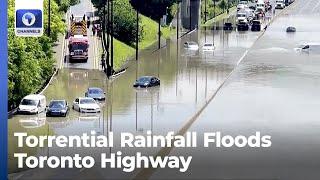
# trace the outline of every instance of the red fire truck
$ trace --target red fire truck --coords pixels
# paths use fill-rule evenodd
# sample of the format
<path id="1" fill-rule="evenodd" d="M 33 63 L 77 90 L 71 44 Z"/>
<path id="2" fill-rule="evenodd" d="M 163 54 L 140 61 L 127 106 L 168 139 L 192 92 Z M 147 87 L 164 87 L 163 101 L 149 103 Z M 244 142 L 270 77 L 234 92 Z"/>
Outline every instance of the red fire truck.
<path id="1" fill-rule="evenodd" d="M 69 61 L 72 62 L 76 61 L 87 62 L 88 58 L 89 41 L 87 35 L 87 23 L 85 17 L 86 16 L 80 17 L 73 17 L 72 15 L 71 20 L 70 34 L 68 47 L 69 49 Z"/>

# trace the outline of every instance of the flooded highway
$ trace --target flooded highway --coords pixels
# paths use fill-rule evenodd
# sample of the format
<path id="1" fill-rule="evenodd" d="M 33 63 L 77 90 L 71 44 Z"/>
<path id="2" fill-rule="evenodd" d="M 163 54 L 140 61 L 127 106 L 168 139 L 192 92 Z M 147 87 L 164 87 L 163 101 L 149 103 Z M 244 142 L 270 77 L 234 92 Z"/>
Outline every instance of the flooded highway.
<path id="1" fill-rule="evenodd" d="M 138 62 L 130 60 L 127 71 L 112 81 L 108 81 L 105 74 L 97 70 L 64 68 L 44 93 L 48 102 L 52 99 L 66 99 L 71 107 L 75 98 L 83 96 L 88 87 L 101 87 L 107 94 L 107 101 L 100 106 L 104 109 L 99 115 L 87 115 L 71 110 L 66 118 L 60 118 L 46 117 L 42 114 L 38 115 L 16 115 L 9 120 L 9 134 L 10 152 L 28 152 L 32 155 L 48 154 L 53 155 L 62 155 L 78 153 L 82 154 L 98 154 L 106 150 L 97 148 L 94 152 L 90 149 L 63 149 L 59 148 L 41 149 L 17 149 L 17 140 L 13 136 L 13 132 L 25 131 L 34 135 L 77 135 L 94 130 L 99 134 L 106 134 L 111 131 L 115 133 L 115 139 L 120 132 L 131 132 L 135 134 L 145 134 L 147 130 L 151 130 L 155 134 L 165 134 L 169 131 L 177 131 L 185 122 L 188 117 L 192 116 L 196 111 L 219 86 L 233 69 L 238 61 L 251 46 L 261 32 L 248 32 L 244 33 L 216 31 L 213 38 L 211 31 L 197 31 L 180 39 L 177 44 L 176 40 L 168 40 L 166 47 L 154 52 L 147 51 L 142 53 Z M 161 78 L 161 86 L 157 88 L 143 89 L 136 89 L 131 86 L 136 78 L 143 75 L 153 75 Z M 213 52 L 204 52 L 200 49 L 196 51 L 191 51 L 184 49 L 182 44 L 186 41 L 191 40 L 198 42 L 201 47 L 205 40 L 205 36 L 208 42 L 213 39 L 217 49 Z M 23 173 L 23 178 L 29 178 L 36 174 L 58 177 L 62 175 L 56 170 L 42 170 L 37 169 Z M 16 162 L 11 153 L 9 157 L 10 165 L 10 172 L 15 172 Z M 76 177 L 81 175 L 78 170 L 63 170 L 64 173 L 71 173 L 70 177 Z M 155 154 L 158 149 L 151 149 L 149 154 Z M 116 152 L 120 148 L 114 147 L 109 151 Z M 100 174 L 111 172 L 99 169 Z M 133 176 L 129 172 L 126 176 Z M 24 124 L 29 121 L 29 125 Z M 112 178 L 113 176 L 106 176 Z"/>
<path id="2" fill-rule="evenodd" d="M 296 1 L 291 9 L 273 22 L 266 32 L 255 44 L 209 105 L 188 130 L 202 134 L 206 132 L 220 132 L 225 135 L 235 136 L 240 135 L 250 136 L 258 131 L 265 135 L 271 135 L 273 145 L 269 148 L 219 148 L 215 147 L 205 148 L 174 148 L 169 155 L 193 154 L 193 160 L 190 169 L 187 173 L 177 173 L 177 171 L 165 169 L 155 171 L 151 179 L 161 179 L 164 174 L 173 179 L 199 179 L 203 178 L 218 179 L 279 179 L 284 180 L 319 179 L 320 175 L 319 171 L 320 161 L 318 154 L 320 147 L 319 139 L 320 135 L 319 127 L 320 87 L 320 51 L 297 51 L 295 48 L 304 43 L 320 43 L 320 37 L 319 12 L 320 4 L 317 0 Z M 285 31 L 288 26 L 295 26 L 298 32 L 290 34 Z M 200 135 L 199 140 L 200 145 L 204 143 Z"/>

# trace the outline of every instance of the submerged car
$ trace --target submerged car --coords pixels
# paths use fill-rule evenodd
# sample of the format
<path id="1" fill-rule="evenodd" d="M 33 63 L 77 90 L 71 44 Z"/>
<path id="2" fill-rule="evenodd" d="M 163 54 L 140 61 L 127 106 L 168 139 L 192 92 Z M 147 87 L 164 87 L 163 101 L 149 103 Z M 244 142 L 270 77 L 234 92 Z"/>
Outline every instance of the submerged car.
<path id="1" fill-rule="evenodd" d="M 288 28 L 287 26 L 286 32 L 291 33 L 292 32 L 296 32 L 296 28 L 291 26 L 289 26 Z"/>
<path id="2" fill-rule="evenodd" d="M 225 24 L 224 22 L 223 30 L 227 31 L 228 29 L 229 31 L 233 30 L 233 28 L 232 23 L 228 22 L 226 22 Z"/>
<path id="3" fill-rule="evenodd" d="M 198 44 L 195 42 L 191 41 L 189 42 L 185 42 L 184 44 L 184 48 L 192 50 L 198 50 L 199 48 Z"/>
<path id="4" fill-rule="evenodd" d="M 158 77 L 150 76 L 143 76 L 138 79 L 136 81 L 133 86 L 134 87 L 142 87 L 144 88 L 148 87 L 159 86 L 160 84 L 160 79 L 156 78 Z"/>
<path id="5" fill-rule="evenodd" d="M 101 109 L 99 105 L 93 98 L 85 97 L 79 97 L 78 99 L 77 97 L 73 103 L 73 109 L 80 112 L 81 113 L 98 113 L 102 110 Z"/>
<path id="6" fill-rule="evenodd" d="M 99 101 L 104 101 L 106 97 L 105 94 L 105 92 L 100 88 L 94 87 L 90 87 L 85 94 L 85 97 L 89 97 Z"/>
<path id="7" fill-rule="evenodd" d="M 213 51 L 215 48 L 213 43 L 205 43 L 202 48 L 203 51 Z"/>
<path id="8" fill-rule="evenodd" d="M 260 20 L 253 20 L 252 22 L 251 31 L 261 31 L 261 24 Z"/>
<path id="9" fill-rule="evenodd" d="M 20 103 L 18 107 L 17 112 L 20 114 L 37 114 L 42 112 L 45 111 L 46 107 L 46 100 L 45 96 L 36 94 L 32 94 L 23 98 Z"/>
<path id="10" fill-rule="evenodd" d="M 68 104 L 66 100 L 52 100 L 47 107 L 46 115 L 49 116 L 61 116 L 66 117 L 67 114 L 69 110 Z"/>

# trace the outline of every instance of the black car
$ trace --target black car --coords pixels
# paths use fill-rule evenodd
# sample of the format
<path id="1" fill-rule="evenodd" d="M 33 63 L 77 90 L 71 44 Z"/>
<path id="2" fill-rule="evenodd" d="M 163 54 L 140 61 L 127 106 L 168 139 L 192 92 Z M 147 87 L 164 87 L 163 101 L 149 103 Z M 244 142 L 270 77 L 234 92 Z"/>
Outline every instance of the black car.
<path id="1" fill-rule="evenodd" d="M 251 28 L 251 31 L 261 31 L 261 22 L 258 20 L 253 20 Z"/>
<path id="2" fill-rule="evenodd" d="M 291 26 L 289 27 L 287 27 L 286 32 L 291 33 L 296 32 L 296 28 Z"/>
<path id="3" fill-rule="evenodd" d="M 224 31 L 229 30 L 229 31 L 233 30 L 232 23 L 228 22 L 226 22 L 223 27 L 223 30 L 226 30 Z"/>
<path id="4" fill-rule="evenodd" d="M 237 25 L 237 30 L 240 31 L 248 31 L 249 27 L 249 25 L 245 22 L 239 22 Z"/>
<path id="5" fill-rule="evenodd" d="M 141 78 L 137 79 L 133 86 L 134 87 L 144 87 L 142 88 L 149 87 L 158 86 L 160 85 L 160 81 L 157 77 L 149 76 L 142 76 L 144 77 L 139 77 Z"/>
<path id="6" fill-rule="evenodd" d="M 49 106 L 47 106 L 46 116 L 61 116 L 66 117 L 67 114 L 69 110 L 68 104 L 66 100 L 52 100 L 49 104 Z"/>

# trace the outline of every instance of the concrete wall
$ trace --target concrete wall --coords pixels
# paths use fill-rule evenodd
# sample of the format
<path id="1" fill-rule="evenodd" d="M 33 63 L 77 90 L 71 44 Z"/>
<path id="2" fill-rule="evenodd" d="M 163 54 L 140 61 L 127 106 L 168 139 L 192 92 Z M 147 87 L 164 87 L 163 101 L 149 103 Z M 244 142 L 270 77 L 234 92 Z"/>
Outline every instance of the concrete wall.
<path id="1" fill-rule="evenodd" d="M 194 29 L 198 27 L 200 23 L 200 16 L 201 10 L 200 12 L 201 6 L 201 0 L 182 0 L 181 5 L 181 17 L 182 27 L 186 29 Z M 190 19 L 190 8 L 191 10 L 191 22 Z M 191 28 L 190 27 L 191 24 Z"/>

